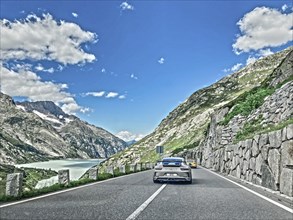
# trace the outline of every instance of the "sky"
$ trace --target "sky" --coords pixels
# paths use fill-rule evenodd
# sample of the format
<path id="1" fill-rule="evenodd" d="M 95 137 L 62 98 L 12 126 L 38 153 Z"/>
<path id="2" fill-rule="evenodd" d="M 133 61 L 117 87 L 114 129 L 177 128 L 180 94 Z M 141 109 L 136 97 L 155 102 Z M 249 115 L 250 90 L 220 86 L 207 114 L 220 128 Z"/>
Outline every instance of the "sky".
<path id="1" fill-rule="evenodd" d="M 292 1 L 199 1 L 195 0 L 183 1 L 142 1 L 54 0 L 41 0 L 22 1 L 1 0 L 0 22 L 1 27 L 0 36 L 1 56 L 0 61 L 1 91 L 20 101 L 26 100 L 35 101 L 53 101 L 67 113 L 75 115 L 88 122 L 127 139 L 140 138 L 152 132 L 167 115 L 194 92 L 212 84 L 229 74 L 263 57 L 274 53 L 292 45 L 293 27 Z"/>

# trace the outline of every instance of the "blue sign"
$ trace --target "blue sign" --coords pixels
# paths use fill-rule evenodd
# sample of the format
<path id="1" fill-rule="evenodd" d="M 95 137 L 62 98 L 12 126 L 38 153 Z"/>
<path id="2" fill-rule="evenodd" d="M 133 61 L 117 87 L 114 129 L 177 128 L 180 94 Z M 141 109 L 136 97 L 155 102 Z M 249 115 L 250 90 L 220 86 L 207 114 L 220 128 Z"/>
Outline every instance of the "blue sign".
<path id="1" fill-rule="evenodd" d="M 161 154 L 165 153 L 164 152 L 164 146 L 156 146 L 156 153 Z"/>

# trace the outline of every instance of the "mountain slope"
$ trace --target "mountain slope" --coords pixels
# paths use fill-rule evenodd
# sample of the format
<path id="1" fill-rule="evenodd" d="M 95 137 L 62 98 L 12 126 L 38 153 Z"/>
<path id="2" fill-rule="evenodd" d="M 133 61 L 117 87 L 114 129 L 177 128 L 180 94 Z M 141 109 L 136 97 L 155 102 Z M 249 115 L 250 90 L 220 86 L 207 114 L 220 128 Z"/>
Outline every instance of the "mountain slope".
<path id="1" fill-rule="evenodd" d="M 82 121 L 78 118 L 74 116 L 65 114 L 61 109 L 52 102 L 27 102 L 15 104 L 11 97 L 4 94 L 0 93 L 0 121 L 1 125 L 0 136 L 0 151 L 1 155 L 0 159 L 0 163 L 12 164 L 44 160 L 55 158 L 88 158 L 107 157 L 127 147 L 125 142 L 106 131 Z"/>
<path id="2" fill-rule="evenodd" d="M 171 155 L 181 149 L 195 148 L 204 140 L 207 132 L 210 121 L 210 115 L 216 110 L 230 103 L 246 92 L 255 88 L 266 82 L 276 84 L 281 81 L 280 76 L 284 77 L 283 80 L 289 77 L 279 73 L 290 71 L 290 65 L 281 65 L 286 57 L 292 55 L 292 47 L 285 50 L 267 57 L 260 59 L 254 63 L 249 65 L 237 72 L 224 78 L 212 85 L 203 89 L 199 90 L 190 96 L 185 102 L 180 105 L 169 114 L 152 133 L 137 143 L 132 147 L 124 151 L 119 153 L 109 160 L 107 163 L 116 163 L 153 161 L 159 158 L 155 151 L 155 146 L 160 145 L 165 146 L 165 154 Z"/>

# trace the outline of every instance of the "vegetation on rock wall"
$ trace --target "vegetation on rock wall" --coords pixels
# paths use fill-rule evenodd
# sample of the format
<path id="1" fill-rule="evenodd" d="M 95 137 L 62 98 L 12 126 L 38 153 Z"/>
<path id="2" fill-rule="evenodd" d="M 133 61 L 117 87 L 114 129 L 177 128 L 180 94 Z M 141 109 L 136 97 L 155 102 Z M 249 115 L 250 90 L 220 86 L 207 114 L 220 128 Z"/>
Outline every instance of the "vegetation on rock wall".
<path id="1" fill-rule="evenodd" d="M 220 124 L 223 125 L 227 125 L 231 119 L 237 115 L 248 116 L 252 111 L 256 109 L 263 104 L 265 98 L 273 93 L 275 90 L 274 88 L 262 87 L 258 87 L 246 92 L 240 96 L 235 100 L 228 105 L 233 106 L 231 111 L 226 115 L 224 119 Z"/>

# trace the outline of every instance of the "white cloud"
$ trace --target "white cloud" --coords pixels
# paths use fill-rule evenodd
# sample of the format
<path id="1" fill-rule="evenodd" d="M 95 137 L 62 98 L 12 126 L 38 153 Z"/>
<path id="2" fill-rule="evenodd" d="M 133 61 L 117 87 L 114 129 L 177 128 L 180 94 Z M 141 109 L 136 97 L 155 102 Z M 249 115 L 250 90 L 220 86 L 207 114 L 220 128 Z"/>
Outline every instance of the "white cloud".
<path id="1" fill-rule="evenodd" d="M 72 12 L 72 16 L 76 18 L 78 17 L 78 14 L 74 12 Z"/>
<path id="2" fill-rule="evenodd" d="M 32 101 L 52 101 L 61 107 L 63 111 L 69 114 L 73 114 L 77 111 L 81 111 L 82 107 L 78 105 L 74 99 L 73 95 L 63 90 L 68 88 L 68 84 L 57 84 L 50 81 L 42 81 L 40 77 L 35 73 L 28 69 L 24 68 L 16 70 L 10 70 L 3 66 L 1 66 L 2 92 L 11 96 L 21 96 L 26 97 Z"/>
<path id="3" fill-rule="evenodd" d="M 116 136 L 123 140 L 127 142 L 130 141 L 134 141 L 132 140 L 138 141 L 142 139 L 145 135 L 141 134 L 134 134 L 128 131 L 121 131 L 117 133 Z"/>
<path id="4" fill-rule="evenodd" d="M 88 96 L 100 97 L 104 96 L 105 92 L 106 91 L 102 91 L 98 92 L 89 92 L 84 95 Z"/>
<path id="5" fill-rule="evenodd" d="M 80 112 L 85 113 L 89 112 L 93 112 L 93 109 L 91 109 L 87 107 L 85 108 L 80 109 Z"/>
<path id="6" fill-rule="evenodd" d="M 115 92 L 110 92 L 104 97 L 109 98 L 114 98 L 118 96 L 119 94 Z"/>
<path id="7" fill-rule="evenodd" d="M 54 68 L 50 67 L 52 68 L 46 69 L 40 64 L 39 63 L 36 67 L 35 65 L 35 70 L 38 71 L 46 72 L 53 73 L 55 71 Z"/>
<path id="8" fill-rule="evenodd" d="M 225 72 L 232 72 L 230 71 L 234 72 L 239 70 L 243 64 L 242 63 L 238 63 L 236 64 L 230 68 L 222 70 Z"/>
<path id="9" fill-rule="evenodd" d="M 106 72 L 106 69 L 104 68 L 102 68 L 101 72 L 104 73 Z"/>
<path id="10" fill-rule="evenodd" d="M 92 43 L 96 42 L 97 35 L 91 32 L 82 30 L 77 24 L 64 21 L 57 21 L 49 14 L 44 14 L 40 17 L 33 14 L 27 16 L 24 20 L 18 20 L 10 21 L 5 19 L 0 20 L 1 32 L 0 34 L 1 38 L 1 60 L 24 60 L 28 59 L 35 60 L 45 60 L 54 61 L 64 64 L 62 65 L 73 64 L 77 64 L 89 62 L 92 62 L 96 59 L 94 55 L 84 52 L 81 46 L 87 43 Z"/>
<path id="11" fill-rule="evenodd" d="M 134 10 L 134 6 L 130 5 L 129 3 L 125 1 L 126 2 L 122 2 L 120 5 L 120 8 L 123 10 Z"/>
<path id="12" fill-rule="evenodd" d="M 62 71 L 64 68 L 65 67 L 59 64 L 57 68 L 58 71 Z"/>
<path id="13" fill-rule="evenodd" d="M 241 35 L 237 36 L 236 42 L 232 45 L 235 53 L 239 54 L 243 52 L 248 52 L 261 49 L 268 47 L 275 47 L 280 46 L 292 41 L 293 30 L 292 29 L 292 19 L 293 13 L 289 14 L 283 13 L 279 10 L 265 7 L 257 7 L 252 11 L 244 15 L 244 17 L 238 21 L 237 25 L 240 27 Z"/>
<path id="14" fill-rule="evenodd" d="M 132 73 L 130 77 L 133 79 L 137 80 L 139 78 L 133 74 Z"/>
<path id="15" fill-rule="evenodd" d="M 81 94 L 81 96 L 92 96 L 97 97 L 112 98 L 124 99 L 126 98 L 126 94 L 120 95 L 119 93 L 115 92 L 110 92 L 101 91 L 97 92 L 89 92 Z"/>
<path id="16" fill-rule="evenodd" d="M 249 56 L 247 60 L 246 61 L 246 65 L 252 64 L 258 60 L 256 57 Z"/>
<path id="17" fill-rule="evenodd" d="M 288 8 L 288 7 L 285 3 L 282 7 L 282 11 L 286 11 Z"/>
<path id="18" fill-rule="evenodd" d="M 263 49 L 259 50 L 259 54 L 257 54 L 261 57 L 265 57 L 273 54 L 273 53 L 269 48 L 267 49 Z"/>
<path id="19" fill-rule="evenodd" d="M 164 64 L 165 60 L 162 56 L 158 61 L 160 64 Z"/>
<path id="20" fill-rule="evenodd" d="M 234 65 L 231 69 L 231 71 L 234 71 L 232 72 L 239 70 L 242 65 L 242 63 L 238 63 Z"/>

